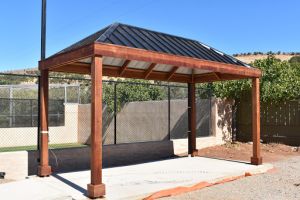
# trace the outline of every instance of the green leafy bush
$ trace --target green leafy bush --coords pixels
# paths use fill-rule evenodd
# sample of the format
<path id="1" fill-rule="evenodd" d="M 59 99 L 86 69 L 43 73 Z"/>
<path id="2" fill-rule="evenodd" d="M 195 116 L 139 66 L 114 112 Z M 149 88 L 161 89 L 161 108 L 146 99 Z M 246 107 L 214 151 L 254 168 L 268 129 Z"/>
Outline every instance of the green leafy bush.
<path id="1" fill-rule="evenodd" d="M 277 59 L 272 55 L 267 58 L 254 61 L 251 65 L 258 68 L 262 70 L 263 77 L 260 79 L 261 99 L 264 102 L 272 101 L 275 102 L 298 99 L 300 98 L 300 63 L 292 63 L 285 61 L 281 61 Z M 237 81 L 230 81 L 214 83 L 212 87 L 215 96 L 223 98 L 229 98 L 238 99 L 247 94 L 251 93 L 251 80 L 239 80 Z"/>

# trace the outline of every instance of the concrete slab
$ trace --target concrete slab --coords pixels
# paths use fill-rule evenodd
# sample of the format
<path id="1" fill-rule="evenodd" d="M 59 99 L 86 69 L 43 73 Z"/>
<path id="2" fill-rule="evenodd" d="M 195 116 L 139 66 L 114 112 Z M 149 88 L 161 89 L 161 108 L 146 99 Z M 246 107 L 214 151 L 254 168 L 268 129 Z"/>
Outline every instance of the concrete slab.
<path id="1" fill-rule="evenodd" d="M 103 170 L 103 181 L 106 185 L 106 199 L 140 199 L 158 191 L 179 186 L 188 186 L 196 184 L 203 181 L 213 181 L 226 177 L 243 175 L 247 172 L 252 173 L 262 173 L 272 168 L 272 165 L 266 164 L 259 166 L 255 166 L 240 162 L 229 161 L 199 157 L 186 157 L 147 163 L 121 167 L 109 168 Z M 71 173 L 55 174 L 47 178 L 43 178 L 33 177 L 27 180 L 0 185 L 0 197 L 11 199 L 25 199 L 38 199 L 39 195 L 45 199 L 72 198 L 77 200 L 88 199 L 85 195 L 86 190 L 86 186 L 90 181 L 90 171 L 80 171 Z"/>

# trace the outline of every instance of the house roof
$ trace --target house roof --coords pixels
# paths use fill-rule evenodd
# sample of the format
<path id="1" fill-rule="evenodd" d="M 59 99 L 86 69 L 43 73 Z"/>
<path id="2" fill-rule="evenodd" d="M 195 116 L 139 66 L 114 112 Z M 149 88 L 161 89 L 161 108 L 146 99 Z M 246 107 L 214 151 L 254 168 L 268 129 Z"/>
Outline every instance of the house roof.
<path id="1" fill-rule="evenodd" d="M 87 37 L 55 54 L 55 55 L 68 52 L 83 46 L 94 43 L 104 43 L 117 45 L 159 52 L 175 55 L 177 55 L 223 63 L 237 65 L 246 67 L 250 67 L 250 66 L 238 60 L 233 57 L 213 48 L 198 41 L 181 37 L 159 32 L 146 29 L 129 25 L 118 23 L 114 23 Z"/>

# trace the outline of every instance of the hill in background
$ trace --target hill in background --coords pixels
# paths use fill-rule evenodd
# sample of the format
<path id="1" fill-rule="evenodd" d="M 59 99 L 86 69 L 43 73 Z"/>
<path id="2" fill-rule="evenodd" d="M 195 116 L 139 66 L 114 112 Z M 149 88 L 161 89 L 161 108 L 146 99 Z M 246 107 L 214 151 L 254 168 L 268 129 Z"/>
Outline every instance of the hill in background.
<path id="1" fill-rule="evenodd" d="M 271 52 L 265 53 L 259 52 L 256 52 L 252 53 L 247 53 L 233 54 L 233 56 L 237 59 L 242 61 L 248 64 L 255 61 L 256 60 L 260 59 L 264 59 L 268 57 L 269 55 L 273 55 L 276 56 L 274 57 L 283 61 L 287 61 L 291 59 L 292 57 L 296 56 L 300 56 L 300 52 L 294 53 L 296 52 L 288 53 L 282 52 L 284 53 L 279 52 L 275 53 Z"/>

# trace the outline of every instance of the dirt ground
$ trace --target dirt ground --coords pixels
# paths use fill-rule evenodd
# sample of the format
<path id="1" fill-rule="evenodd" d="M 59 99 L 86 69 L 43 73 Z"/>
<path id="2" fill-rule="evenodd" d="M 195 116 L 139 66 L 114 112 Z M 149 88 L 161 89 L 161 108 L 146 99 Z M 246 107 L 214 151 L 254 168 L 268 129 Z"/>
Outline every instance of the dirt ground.
<path id="1" fill-rule="evenodd" d="M 199 150 L 199 156 L 224 159 L 233 160 L 250 161 L 250 158 L 252 154 L 252 143 L 245 143 L 237 142 L 235 143 L 228 143 L 223 145 L 211 147 Z M 261 144 L 261 155 L 263 158 L 263 162 L 273 162 L 299 155 L 300 157 L 300 147 L 293 147 L 281 144 L 269 143 L 271 144 Z"/>

